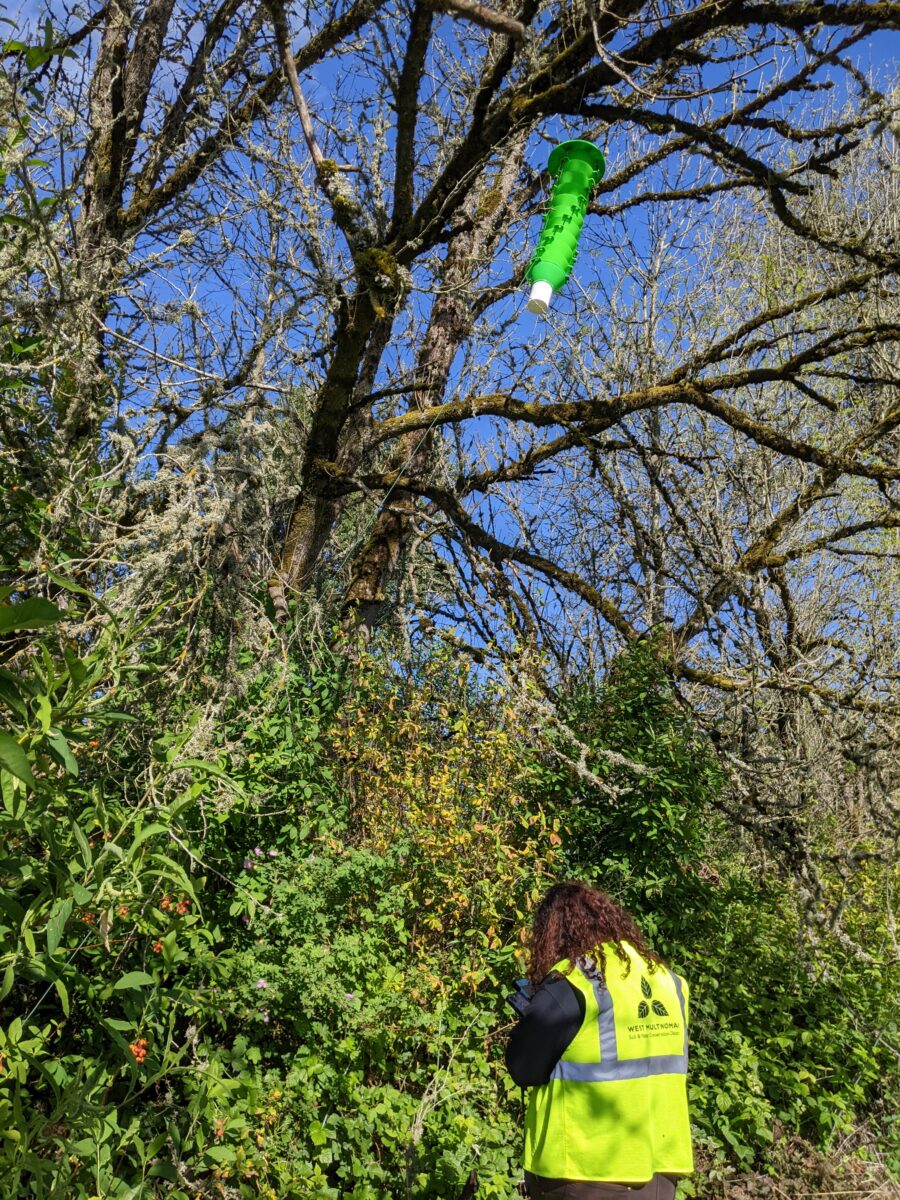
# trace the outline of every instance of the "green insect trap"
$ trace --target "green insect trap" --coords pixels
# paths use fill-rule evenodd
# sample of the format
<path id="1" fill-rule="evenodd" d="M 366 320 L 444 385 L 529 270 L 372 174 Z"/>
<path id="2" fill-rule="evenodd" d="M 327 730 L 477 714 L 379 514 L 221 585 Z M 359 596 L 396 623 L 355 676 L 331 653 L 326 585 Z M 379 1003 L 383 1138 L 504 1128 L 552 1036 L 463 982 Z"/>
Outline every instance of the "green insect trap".
<path id="1" fill-rule="evenodd" d="M 544 317 L 547 313 L 553 294 L 566 282 L 574 263 L 584 218 L 592 190 L 603 176 L 605 165 L 603 153 L 591 142 L 576 139 L 563 142 L 552 151 L 548 163 L 548 171 L 555 182 L 537 248 L 526 275 L 532 285 L 526 310 Z"/>

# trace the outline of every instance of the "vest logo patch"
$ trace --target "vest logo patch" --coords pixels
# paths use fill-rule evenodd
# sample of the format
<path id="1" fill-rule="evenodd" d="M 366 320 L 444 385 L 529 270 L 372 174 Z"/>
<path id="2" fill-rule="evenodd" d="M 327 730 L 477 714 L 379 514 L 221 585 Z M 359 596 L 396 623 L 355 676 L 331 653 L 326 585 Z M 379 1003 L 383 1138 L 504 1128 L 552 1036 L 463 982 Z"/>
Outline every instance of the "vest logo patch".
<path id="1" fill-rule="evenodd" d="M 668 1012 L 664 1004 L 658 999 L 652 999 L 652 989 L 650 984 L 646 978 L 642 974 L 640 983 L 642 995 L 645 997 L 638 1005 L 638 1017 L 642 1019 L 648 1018 L 652 1011 L 657 1016 L 667 1016 Z"/>

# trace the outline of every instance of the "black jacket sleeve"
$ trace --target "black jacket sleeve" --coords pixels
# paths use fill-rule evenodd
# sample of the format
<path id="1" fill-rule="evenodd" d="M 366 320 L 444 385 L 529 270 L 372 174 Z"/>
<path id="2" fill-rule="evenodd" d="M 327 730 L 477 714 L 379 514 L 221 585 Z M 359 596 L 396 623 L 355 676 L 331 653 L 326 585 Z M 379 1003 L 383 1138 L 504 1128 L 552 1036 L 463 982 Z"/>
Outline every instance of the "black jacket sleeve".
<path id="1" fill-rule="evenodd" d="M 560 1057 L 574 1037 L 584 1020 L 585 1002 L 581 993 L 563 975 L 551 974 L 538 987 L 529 1006 L 511 1034 L 505 1053 L 506 1065 L 514 1081 L 522 1088 L 546 1084 Z"/>

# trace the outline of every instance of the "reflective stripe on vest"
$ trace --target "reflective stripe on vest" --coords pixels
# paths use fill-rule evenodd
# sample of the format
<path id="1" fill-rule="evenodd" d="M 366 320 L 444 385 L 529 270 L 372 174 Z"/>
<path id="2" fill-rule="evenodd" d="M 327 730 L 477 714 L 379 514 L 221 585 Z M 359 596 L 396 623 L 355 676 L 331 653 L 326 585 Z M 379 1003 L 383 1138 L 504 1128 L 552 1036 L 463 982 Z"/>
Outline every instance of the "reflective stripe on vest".
<path id="1" fill-rule="evenodd" d="M 598 1083 L 668 1074 L 686 1074 L 688 1065 L 688 1038 L 684 994 L 680 977 L 664 968 L 673 981 L 679 1001 L 684 1032 L 684 1046 L 681 1054 L 649 1056 L 619 1060 L 612 995 L 608 988 L 582 970 L 592 987 L 598 1006 L 599 1062 L 574 1062 L 560 1059 L 549 1079 L 573 1082 Z"/>

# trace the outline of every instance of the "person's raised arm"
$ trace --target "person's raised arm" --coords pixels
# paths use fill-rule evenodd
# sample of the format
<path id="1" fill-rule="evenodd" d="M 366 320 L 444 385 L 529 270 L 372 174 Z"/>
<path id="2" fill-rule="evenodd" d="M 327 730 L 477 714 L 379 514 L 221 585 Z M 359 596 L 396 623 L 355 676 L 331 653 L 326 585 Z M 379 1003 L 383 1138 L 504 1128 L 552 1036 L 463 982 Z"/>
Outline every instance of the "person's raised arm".
<path id="1" fill-rule="evenodd" d="M 537 989 L 528 1007 L 511 1034 L 505 1053 L 506 1065 L 514 1081 L 521 1087 L 537 1086 L 547 1083 L 558 1060 L 578 1031 L 584 1018 L 584 997 L 564 976 L 552 974 Z"/>

